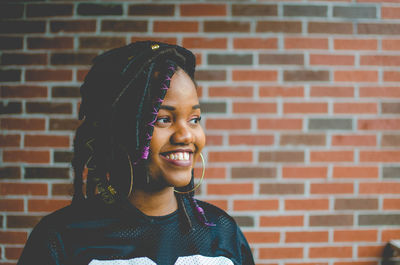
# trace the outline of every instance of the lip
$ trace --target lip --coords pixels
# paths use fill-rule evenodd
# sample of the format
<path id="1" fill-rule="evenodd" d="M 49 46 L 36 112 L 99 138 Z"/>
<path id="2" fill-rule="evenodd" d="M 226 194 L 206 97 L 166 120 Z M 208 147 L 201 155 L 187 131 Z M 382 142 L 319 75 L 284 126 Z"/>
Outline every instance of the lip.
<path id="1" fill-rule="evenodd" d="M 160 154 L 160 157 L 165 161 L 173 165 L 181 167 L 191 167 L 193 163 L 193 151 L 189 149 L 179 149 L 175 150 L 166 152 Z M 176 160 L 168 159 L 165 155 L 172 153 L 176 153 L 177 152 L 188 152 L 189 154 L 189 160 Z"/>

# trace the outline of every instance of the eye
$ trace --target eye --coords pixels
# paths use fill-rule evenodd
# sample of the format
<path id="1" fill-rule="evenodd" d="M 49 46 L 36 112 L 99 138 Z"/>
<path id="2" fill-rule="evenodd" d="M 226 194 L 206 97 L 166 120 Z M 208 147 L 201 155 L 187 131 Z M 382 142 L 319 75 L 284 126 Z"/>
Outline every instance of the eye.
<path id="1" fill-rule="evenodd" d="M 170 123 L 171 121 L 172 120 L 168 117 L 160 117 L 156 119 L 156 123 L 155 124 L 159 126 L 164 126 Z"/>
<path id="2" fill-rule="evenodd" d="M 201 120 L 201 117 L 197 117 L 192 119 L 189 121 L 191 124 L 199 124 Z"/>

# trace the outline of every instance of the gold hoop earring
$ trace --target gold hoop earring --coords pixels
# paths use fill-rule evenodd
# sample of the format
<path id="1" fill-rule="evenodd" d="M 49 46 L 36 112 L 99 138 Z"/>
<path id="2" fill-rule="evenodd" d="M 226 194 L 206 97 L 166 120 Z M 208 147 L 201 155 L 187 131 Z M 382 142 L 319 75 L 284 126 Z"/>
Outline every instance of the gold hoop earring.
<path id="1" fill-rule="evenodd" d="M 128 196 L 128 199 L 131 194 L 133 186 L 133 165 L 130 157 L 128 152 L 126 152 L 128 158 L 130 169 L 130 187 L 129 192 L 127 198 Z"/>
<path id="2" fill-rule="evenodd" d="M 174 188 L 174 192 L 180 194 L 186 194 L 190 193 L 194 191 L 198 188 L 199 188 L 203 181 L 205 173 L 205 163 L 204 158 L 201 152 L 200 154 L 199 152 L 202 163 L 202 173 L 199 183 L 192 188 L 191 190 L 182 192 L 183 191 L 179 191 L 175 189 Z"/>

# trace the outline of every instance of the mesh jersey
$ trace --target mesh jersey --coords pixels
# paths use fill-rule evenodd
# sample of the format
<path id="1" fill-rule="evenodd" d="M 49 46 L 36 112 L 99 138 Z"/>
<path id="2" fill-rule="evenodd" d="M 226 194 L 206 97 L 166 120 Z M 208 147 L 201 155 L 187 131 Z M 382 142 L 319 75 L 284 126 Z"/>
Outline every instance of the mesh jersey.
<path id="1" fill-rule="evenodd" d="M 204 202 L 198 201 L 205 212 L 208 220 L 217 226 L 206 226 L 199 221 L 188 200 L 184 199 L 185 208 L 192 223 L 192 229 L 190 229 L 181 209 L 167 216 L 155 217 L 146 216 L 138 210 L 127 201 L 118 202 L 112 205 L 106 205 L 98 199 L 94 198 L 75 205 L 70 205 L 43 218 L 33 230 L 18 261 L 18 265 L 38 264 L 45 265 L 78 265 L 82 264 L 99 265 L 163 265 L 192 264 L 207 265 L 254 264 L 252 254 L 247 242 L 239 228 L 231 217 L 218 208 Z"/>

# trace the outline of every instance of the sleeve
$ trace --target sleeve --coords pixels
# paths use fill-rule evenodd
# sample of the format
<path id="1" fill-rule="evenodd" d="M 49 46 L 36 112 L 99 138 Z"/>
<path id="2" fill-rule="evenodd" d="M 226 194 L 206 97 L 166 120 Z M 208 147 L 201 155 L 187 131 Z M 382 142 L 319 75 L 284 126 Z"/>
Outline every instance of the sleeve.
<path id="1" fill-rule="evenodd" d="M 18 261 L 17 265 L 35 265 L 39 264 L 54 265 L 59 265 L 63 264 L 61 261 L 63 254 L 63 245 L 58 233 L 56 233 L 54 229 L 50 229 L 45 223 L 41 221 L 32 231 L 26 243 L 22 253 Z"/>
<path id="2" fill-rule="evenodd" d="M 238 248 L 240 251 L 242 263 L 240 264 L 253 265 L 255 264 L 254 261 L 253 257 L 252 252 L 248 243 L 245 237 L 239 227 L 237 225 L 237 238 Z"/>

